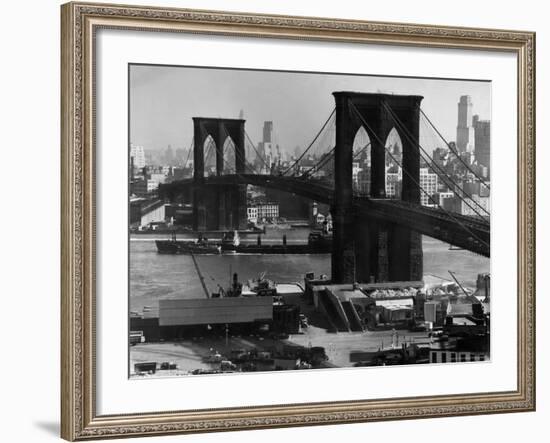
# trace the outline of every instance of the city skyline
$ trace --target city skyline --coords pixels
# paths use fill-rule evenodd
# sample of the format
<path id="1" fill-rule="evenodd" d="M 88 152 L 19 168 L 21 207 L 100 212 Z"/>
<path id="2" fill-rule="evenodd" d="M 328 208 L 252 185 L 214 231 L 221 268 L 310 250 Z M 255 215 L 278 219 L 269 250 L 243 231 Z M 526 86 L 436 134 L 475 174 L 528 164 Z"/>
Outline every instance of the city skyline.
<path id="1" fill-rule="evenodd" d="M 131 144 L 130 152 L 128 206 L 130 284 L 129 377 L 182 376 L 349 367 L 490 361 L 490 139 L 490 83 L 255 71 L 133 66 L 131 71 Z M 189 146 L 176 142 L 187 135 Z M 149 144 L 161 149 L 146 153 Z M 419 95 L 426 97 L 421 108 Z"/>
<path id="2" fill-rule="evenodd" d="M 274 144 L 279 144 L 282 151 L 292 154 L 297 146 L 303 148 L 308 145 L 334 106 L 332 91 L 344 90 L 419 95 L 423 96 L 422 109 L 440 130 L 447 141 L 455 141 L 458 116 L 457 106 L 461 96 L 467 95 L 471 97 L 474 115 L 479 115 L 479 120 L 491 120 L 491 86 L 489 82 L 473 80 L 451 80 L 412 78 L 285 72 L 140 65 L 132 65 L 130 71 L 130 143 L 141 146 L 148 150 L 163 150 L 169 145 L 174 149 L 188 149 L 192 139 L 192 117 L 199 116 L 238 118 L 242 115 L 246 121 L 246 130 L 255 144 L 261 141 L 264 121 L 273 121 Z M 421 141 L 430 152 L 437 147 L 434 143 L 433 135 L 421 127 Z M 443 108 L 449 111 L 444 113 L 437 111 Z M 440 139 L 439 146 L 445 146 Z"/>

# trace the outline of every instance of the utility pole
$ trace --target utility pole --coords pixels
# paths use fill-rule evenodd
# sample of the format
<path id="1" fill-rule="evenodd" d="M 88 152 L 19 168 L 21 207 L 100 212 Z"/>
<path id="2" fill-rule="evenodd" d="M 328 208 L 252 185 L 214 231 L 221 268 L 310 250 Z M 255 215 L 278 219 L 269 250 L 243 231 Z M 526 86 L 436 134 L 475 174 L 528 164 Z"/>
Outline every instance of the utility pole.
<path id="1" fill-rule="evenodd" d="M 227 351 L 229 348 L 229 326 L 226 322 L 225 327 L 225 345 Z"/>

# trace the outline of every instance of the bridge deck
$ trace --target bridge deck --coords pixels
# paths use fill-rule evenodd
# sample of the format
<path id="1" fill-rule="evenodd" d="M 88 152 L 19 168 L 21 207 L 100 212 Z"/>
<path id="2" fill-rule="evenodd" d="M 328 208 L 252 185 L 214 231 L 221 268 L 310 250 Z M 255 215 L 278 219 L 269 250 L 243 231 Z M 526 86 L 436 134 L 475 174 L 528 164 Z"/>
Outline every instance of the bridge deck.
<path id="1" fill-rule="evenodd" d="M 399 200 L 383 199 L 373 199 L 357 194 L 354 199 L 355 205 L 358 211 L 367 218 L 371 218 L 400 225 L 450 244 L 490 258 L 490 224 L 489 220 L 447 212 L 440 209 L 418 205 Z M 159 193 L 163 196 L 175 195 L 186 187 L 209 185 L 226 185 L 247 184 L 278 189 L 306 197 L 321 203 L 333 204 L 333 190 L 328 183 L 321 180 L 282 176 L 247 174 L 233 174 L 207 177 L 197 182 L 192 179 L 186 179 L 163 185 L 159 188 Z"/>

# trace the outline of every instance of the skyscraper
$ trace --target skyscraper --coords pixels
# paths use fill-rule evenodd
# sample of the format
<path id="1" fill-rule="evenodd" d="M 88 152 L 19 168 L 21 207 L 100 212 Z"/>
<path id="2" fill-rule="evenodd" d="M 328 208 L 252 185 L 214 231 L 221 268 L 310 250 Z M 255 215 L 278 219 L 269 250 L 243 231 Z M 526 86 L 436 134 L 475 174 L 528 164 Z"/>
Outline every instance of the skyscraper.
<path id="1" fill-rule="evenodd" d="M 262 157 L 258 159 L 258 163 L 263 164 L 263 166 L 267 166 L 270 168 L 273 162 L 274 155 L 272 143 L 273 121 L 265 121 L 263 127 L 263 133 L 262 142 L 258 143 L 258 156 Z M 268 173 L 270 172 L 267 168 L 264 173 Z"/>
<path id="2" fill-rule="evenodd" d="M 261 140 L 265 143 L 272 143 L 273 122 L 271 121 L 266 121 L 264 122 L 263 131 L 263 140 Z"/>
<path id="3" fill-rule="evenodd" d="M 473 105 L 470 96 L 465 95 L 460 97 L 458 105 L 458 114 L 457 137 L 456 141 L 458 150 L 460 153 L 465 152 L 474 152 L 474 129 L 472 125 L 472 109 Z"/>
<path id="4" fill-rule="evenodd" d="M 167 165 L 173 165 L 174 163 L 174 153 L 172 148 L 170 144 L 169 144 L 165 150 L 164 153 L 164 163 Z"/>
<path id="5" fill-rule="evenodd" d="M 490 121 L 486 120 L 479 120 L 478 116 L 474 116 L 475 144 L 475 158 L 478 163 L 490 169 Z"/>

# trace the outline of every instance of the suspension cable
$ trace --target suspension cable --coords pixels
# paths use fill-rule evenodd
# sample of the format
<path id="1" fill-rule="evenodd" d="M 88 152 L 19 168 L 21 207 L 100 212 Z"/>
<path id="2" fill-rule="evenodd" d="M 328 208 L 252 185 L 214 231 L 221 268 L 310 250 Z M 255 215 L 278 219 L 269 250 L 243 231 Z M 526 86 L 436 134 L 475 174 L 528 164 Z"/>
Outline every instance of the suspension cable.
<path id="1" fill-rule="evenodd" d="M 186 169 L 188 164 L 193 147 L 194 143 L 194 137 L 193 135 L 191 142 L 190 147 L 189 145 L 187 156 L 184 164 L 183 169 Z"/>
<path id="2" fill-rule="evenodd" d="M 306 171 L 305 170 L 304 176 L 309 176 L 309 174 L 313 173 L 319 170 L 329 162 L 334 156 L 336 146 L 333 146 L 326 154 L 321 157 L 317 164 L 312 167 Z M 358 151 L 353 154 L 353 160 L 363 153 L 371 144 L 370 140 L 365 146 Z"/>
<path id="3" fill-rule="evenodd" d="M 235 167 L 235 175 L 236 175 L 245 181 L 246 181 L 246 177 L 244 177 L 244 175 L 238 172 L 237 171 Z M 231 166 L 227 160 L 225 159 L 223 155 L 222 156 L 222 161 L 226 166 L 227 164 L 228 169 L 232 168 L 231 167 Z M 248 166 L 246 163 L 245 164 L 245 166 Z"/>
<path id="4" fill-rule="evenodd" d="M 293 164 L 290 166 L 284 171 L 283 171 L 282 175 L 286 175 L 288 171 L 289 171 L 295 167 L 298 163 L 305 155 L 311 148 L 321 134 L 332 118 L 336 111 L 336 108 L 333 108 L 329 116 L 322 126 L 318 133 L 315 136 L 309 145 Z"/>
<path id="5" fill-rule="evenodd" d="M 380 139 L 376 133 L 372 131 L 372 130 L 368 124 L 352 102 L 350 100 L 351 108 L 356 114 L 359 118 L 362 123 L 375 137 L 378 141 L 384 148 L 390 156 L 394 162 L 396 162 L 409 177 L 428 198 L 445 213 L 451 218 L 457 222 L 463 229 L 469 233 L 485 246 L 490 247 L 484 240 L 480 238 L 472 231 L 455 217 L 450 213 L 440 206 L 433 198 L 430 194 L 426 192 L 418 182 L 400 163 L 386 147 L 384 143 Z"/>
<path id="6" fill-rule="evenodd" d="M 473 200 L 472 196 L 464 191 L 451 177 L 446 175 L 445 171 L 436 163 L 430 159 L 429 155 L 419 142 L 417 142 L 410 132 L 398 117 L 390 106 L 385 103 L 384 104 L 390 113 L 394 121 L 403 132 L 408 141 L 410 142 L 421 150 L 420 155 L 422 158 L 428 165 L 441 179 L 450 181 L 455 187 L 463 193 L 484 212 L 489 216 L 490 214 L 488 211 Z M 453 190 L 454 194 L 467 204 L 468 204 L 460 194 Z M 481 215 L 468 205 L 477 215 L 481 216 Z M 440 174 L 435 171 L 437 169 Z"/>
<path id="7" fill-rule="evenodd" d="M 254 175 L 256 172 L 253 166 L 248 163 L 246 159 L 246 155 L 243 153 L 239 154 L 237 150 L 236 146 L 233 140 L 228 132 L 226 127 L 223 124 L 222 127 L 226 136 L 225 141 L 228 137 L 233 146 L 235 154 L 235 159 L 238 160 L 242 160 L 246 169 L 246 166 Z M 222 148 L 222 162 L 228 164 L 228 169 L 232 169 L 232 168 L 225 159 L 223 153 L 223 145 Z M 237 171 L 236 164 L 235 167 L 235 174 L 240 175 Z M 240 156 L 244 154 L 244 158 Z"/>
<path id="8" fill-rule="evenodd" d="M 332 159 L 334 158 L 335 149 L 335 145 L 318 163 L 304 173 L 305 176 L 309 176 L 312 172 L 313 173 L 317 171 L 328 163 Z M 353 160 L 363 153 L 371 144 L 370 142 L 357 152 L 353 154 Z"/>
<path id="9" fill-rule="evenodd" d="M 211 136 L 207 147 L 207 150 L 205 156 L 204 154 L 203 167 L 206 167 L 207 163 L 209 159 L 209 155 L 211 154 L 212 148 L 215 143 L 215 142 Z"/>
<path id="10" fill-rule="evenodd" d="M 424 112 L 418 104 L 418 107 L 422 115 L 423 115 L 430 125 L 443 141 L 447 146 L 449 150 L 453 153 L 466 168 L 469 171 L 481 182 L 490 190 L 490 185 L 471 168 L 462 158 L 457 151 L 455 151 L 433 123 L 429 118 Z"/>
<path id="11" fill-rule="evenodd" d="M 257 156 L 264 165 L 268 171 L 270 168 L 270 167 L 265 160 L 260 154 L 256 148 L 254 143 L 251 139 L 245 129 L 245 135 L 248 141 L 252 147 Z"/>
<path id="12" fill-rule="evenodd" d="M 308 176 L 316 171 L 317 171 L 327 163 L 330 159 L 334 157 L 335 146 L 330 151 L 323 156 L 316 164 L 306 171 L 304 172 L 303 176 Z"/>
<path id="13" fill-rule="evenodd" d="M 330 161 L 333 158 L 335 149 L 335 144 L 333 140 L 329 140 L 329 145 L 334 146 L 326 152 L 321 154 L 319 158 L 315 164 L 301 174 L 300 177 L 306 177 L 310 174 L 316 171 L 319 171 L 321 167 L 325 166 L 329 160 Z M 330 137 L 329 132 L 333 126 L 333 124 L 331 124 L 326 131 L 324 131 L 322 135 L 318 141 L 317 146 L 324 145 L 326 141 L 327 137 Z M 317 154 L 313 154 L 314 156 Z"/>
<path id="14" fill-rule="evenodd" d="M 436 163 L 430 160 L 429 156 L 425 150 L 419 142 L 416 142 L 409 130 L 407 129 L 388 104 L 384 103 L 383 104 L 389 112 L 394 121 L 403 132 L 408 141 L 419 148 L 422 152 L 418 151 L 420 155 L 426 163 L 430 166 L 430 163 L 436 166 L 438 171 L 447 179 L 459 190 L 463 192 L 469 199 L 473 203 L 484 212 L 486 216 L 490 216 L 490 213 L 477 202 L 468 194 L 450 177 L 445 175 L 445 173 L 441 167 Z M 470 203 L 466 200 L 457 192 L 453 190 L 454 194 L 471 209 L 474 213 L 480 217 L 484 216 L 474 209 Z M 441 175 L 436 172 L 434 166 L 430 168 L 442 179 Z M 422 154 L 423 151 L 424 157 Z"/>
<path id="15" fill-rule="evenodd" d="M 427 153 L 420 144 L 417 144 L 420 149 L 419 154 L 422 159 L 432 171 L 435 174 L 443 181 L 448 180 L 453 186 L 449 187 L 455 196 L 461 201 L 480 218 L 490 217 L 490 213 L 482 206 L 469 194 L 464 191 L 460 186 L 451 176 L 447 176 L 442 168 L 438 164 L 431 160 Z M 400 128 L 402 129 L 407 140 L 414 144 L 414 140 L 408 130 L 394 119 Z M 485 214 L 482 214 L 476 210 L 472 204 L 481 210 Z"/>

